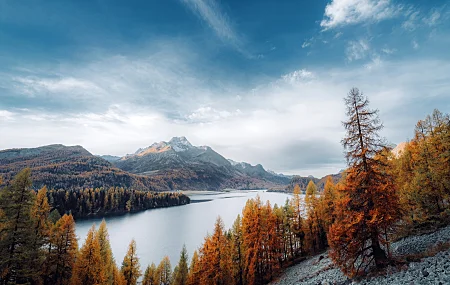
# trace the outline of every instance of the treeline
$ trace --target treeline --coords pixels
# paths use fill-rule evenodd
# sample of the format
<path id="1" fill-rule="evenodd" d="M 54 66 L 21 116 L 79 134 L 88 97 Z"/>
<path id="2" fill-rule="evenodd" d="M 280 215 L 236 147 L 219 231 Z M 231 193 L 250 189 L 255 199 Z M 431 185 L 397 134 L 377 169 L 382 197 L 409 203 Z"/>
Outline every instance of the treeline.
<path id="1" fill-rule="evenodd" d="M 445 222 L 450 215 L 449 201 L 450 191 L 450 120 L 448 114 L 444 114 L 436 109 L 432 114 L 427 116 L 424 120 L 420 120 L 416 125 L 414 138 L 406 144 L 403 150 L 397 158 L 393 160 L 392 166 L 401 201 L 407 213 L 404 218 L 405 223 L 418 226 L 438 222 Z"/>
<path id="2" fill-rule="evenodd" d="M 66 214 L 54 224 L 49 217 L 49 209 L 45 187 L 36 194 L 30 190 L 29 170 L 25 170 L 19 174 L 11 185 L 1 190 L 0 237 L 1 246 L 0 261 L 1 284 L 22 283 L 47 284 L 120 284 L 135 285 L 140 277 L 144 285 L 188 285 L 218 284 L 254 285 L 267 283 L 286 266 L 308 255 L 320 252 L 327 248 L 333 261 L 346 274 L 351 277 L 363 274 L 375 268 L 380 269 L 394 262 L 390 252 L 390 244 L 402 229 L 418 228 L 432 224 L 448 224 L 450 215 L 450 161 L 450 119 L 448 114 L 443 114 L 438 111 L 417 124 L 414 138 L 397 158 L 379 135 L 382 125 L 375 110 L 368 109 L 369 101 L 355 87 L 345 99 L 348 120 L 343 123 L 347 133 L 342 141 L 346 154 L 348 166 L 340 182 L 335 185 L 330 177 L 319 197 L 316 185 L 311 181 L 307 186 L 304 201 L 299 187 L 295 188 L 293 198 L 281 206 L 264 203 L 258 198 L 248 201 L 242 213 L 235 221 L 231 229 L 226 230 L 220 218 L 216 221 L 213 232 L 205 238 L 203 245 L 194 253 L 188 266 L 186 249 L 182 250 L 178 264 L 173 271 L 168 258 L 164 258 L 158 266 L 151 264 L 144 271 L 140 268 L 136 245 L 133 240 L 120 268 L 116 264 L 112 256 L 105 224 L 100 225 L 99 230 L 91 229 L 81 250 L 77 250 L 72 216 Z"/>
<path id="3" fill-rule="evenodd" d="M 103 216 L 133 212 L 156 208 L 184 205 L 190 203 L 190 199 L 185 195 L 180 193 L 166 192 L 155 192 L 141 191 L 120 187 L 113 187 L 109 188 L 102 188 L 78 190 L 51 190 L 47 192 L 50 205 L 57 210 L 60 215 L 71 213 L 74 218 L 79 218 L 95 216 Z"/>

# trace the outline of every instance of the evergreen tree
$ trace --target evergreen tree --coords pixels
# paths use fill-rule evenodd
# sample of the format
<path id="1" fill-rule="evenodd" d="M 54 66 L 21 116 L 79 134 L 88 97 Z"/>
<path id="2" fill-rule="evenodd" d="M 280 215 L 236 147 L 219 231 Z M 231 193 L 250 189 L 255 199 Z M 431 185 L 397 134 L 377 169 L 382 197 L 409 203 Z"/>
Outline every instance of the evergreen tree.
<path id="1" fill-rule="evenodd" d="M 187 261 L 188 257 L 187 252 L 185 245 L 184 244 L 182 250 L 180 254 L 180 258 L 177 266 L 177 270 L 173 270 L 175 271 L 173 283 L 175 285 L 185 285 L 187 284 L 188 274 L 188 265 Z"/>
<path id="2" fill-rule="evenodd" d="M 115 264 L 109 240 L 109 235 L 107 229 L 105 220 L 103 219 L 101 223 L 97 232 L 97 238 L 99 242 L 102 261 L 102 265 L 104 269 L 106 280 L 106 284 L 113 285 L 113 268 Z"/>
<path id="3" fill-rule="evenodd" d="M 352 276 L 365 271 L 373 262 L 379 268 L 387 265 L 388 257 L 383 248 L 389 244 L 384 232 L 395 223 L 400 216 L 399 202 L 392 176 L 388 174 L 385 159 L 385 143 L 379 136 L 378 132 L 383 128 L 378 118 L 377 112 L 368 108 L 369 101 L 354 87 L 349 93 L 345 100 L 347 107 L 348 120 L 343 123 L 348 133 L 342 142 L 346 152 L 346 156 L 349 166 L 343 190 L 342 197 L 337 204 L 336 211 L 336 220 L 329 230 L 328 238 L 331 248 L 330 255 L 336 264 L 347 274 Z"/>
<path id="4" fill-rule="evenodd" d="M 104 269 L 102 265 L 102 260 L 99 241 L 96 233 L 95 226 L 92 226 L 87 235 L 85 242 L 81 248 L 80 253 L 79 253 L 74 266 L 71 282 L 72 285 L 89 284 L 103 284 L 106 279 Z"/>
<path id="5" fill-rule="evenodd" d="M 50 236 L 50 241 L 48 245 L 47 256 L 43 269 L 43 278 L 44 284 L 67 285 L 72 277 L 72 272 L 78 251 L 78 247 L 75 229 L 75 222 L 72 215 L 64 215 L 52 228 Z"/>
<path id="6" fill-rule="evenodd" d="M 190 285 L 195 285 L 200 284 L 200 279 L 201 265 L 199 255 L 197 250 L 195 250 L 192 257 L 189 269 L 188 281 L 187 284 Z"/>
<path id="7" fill-rule="evenodd" d="M 137 255 L 136 247 L 136 243 L 134 239 L 130 242 L 129 246 L 128 251 L 122 263 L 122 266 L 121 271 L 125 279 L 126 283 L 126 285 L 134 285 L 136 284 L 138 279 L 142 274 L 140 268 L 139 259 Z"/>
<path id="8" fill-rule="evenodd" d="M 242 240 L 243 239 L 242 232 L 242 227 L 241 218 L 239 214 L 232 226 L 231 235 L 231 251 L 232 271 L 232 275 L 234 282 L 234 284 L 239 285 L 244 285 L 244 256 Z"/>
<path id="9" fill-rule="evenodd" d="M 19 284 L 31 282 L 31 280 L 35 280 L 39 273 L 38 263 L 34 262 L 34 258 L 39 255 L 37 244 L 41 244 L 35 237 L 35 226 L 30 216 L 33 205 L 36 198 L 31 189 L 32 182 L 30 177 L 31 171 L 27 168 L 18 173 L 10 185 L 0 190 L 0 208 L 3 212 L 0 216 L 0 223 L 2 230 L 0 244 L 0 284 Z"/>
<path id="10" fill-rule="evenodd" d="M 157 271 L 156 267 L 154 263 L 150 264 L 152 265 L 147 266 L 147 267 L 145 271 L 142 283 L 142 285 L 159 285 L 159 280 L 156 279 L 156 271 Z"/>
<path id="11" fill-rule="evenodd" d="M 162 285 L 168 285 L 172 284 L 171 276 L 172 274 L 171 264 L 168 256 L 165 256 L 158 266 L 157 270 L 157 274 L 156 274 L 159 278 L 159 284 Z"/>

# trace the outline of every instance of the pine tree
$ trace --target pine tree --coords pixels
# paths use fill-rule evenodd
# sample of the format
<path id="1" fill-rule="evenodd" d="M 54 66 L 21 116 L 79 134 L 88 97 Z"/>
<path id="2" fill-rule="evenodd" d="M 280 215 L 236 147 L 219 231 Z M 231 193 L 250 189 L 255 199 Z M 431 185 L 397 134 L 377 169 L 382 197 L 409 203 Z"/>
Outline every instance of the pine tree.
<path id="1" fill-rule="evenodd" d="M 333 182 L 332 176 L 328 176 L 324 188 L 324 190 L 318 201 L 318 210 L 320 218 L 324 223 L 324 228 L 327 233 L 329 228 L 333 224 L 335 219 L 334 208 L 334 204 L 338 198 L 336 187 Z"/>
<path id="2" fill-rule="evenodd" d="M 234 284 L 239 285 L 244 285 L 244 254 L 242 240 L 243 239 L 242 232 L 242 227 L 241 218 L 239 214 L 232 226 L 231 235 L 231 251 L 232 271 L 232 275 L 234 282 Z"/>
<path id="3" fill-rule="evenodd" d="M 165 256 L 158 266 L 157 269 L 157 274 L 156 274 L 159 278 L 159 284 L 162 285 L 168 285 L 172 284 L 171 275 L 172 275 L 171 264 L 168 256 Z"/>
<path id="4" fill-rule="evenodd" d="M 97 232 L 97 238 L 99 242 L 100 247 L 100 251 L 102 259 L 102 266 L 104 269 L 106 280 L 106 284 L 113 284 L 113 268 L 115 264 L 109 240 L 109 235 L 107 229 L 105 220 L 103 219 L 101 223 Z"/>
<path id="5" fill-rule="evenodd" d="M 64 215 L 52 228 L 46 258 L 43 269 L 43 278 L 44 284 L 67 285 L 72 277 L 72 272 L 78 251 L 78 247 L 75 229 L 75 222 L 72 215 Z"/>
<path id="6" fill-rule="evenodd" d="M 329 230 L 328 238 L 331 249 L 330 255 L 346 274 L 352 276 L 363 272 L 374 262 L 378 268 L 385 266 L 388 261 L 388 257 L 382 248 L 390 243 L 386 238 L 385 232 L 400 218 L 399 202 L 393 179 L 387 172 L 384 156 L 386 147 L 384 142 L 379 136 L 378 132 L 383 128 L 378 118 L 377 112 L 368 108 L 369 101 L 354 87 L 345 99 L 347 110 L 348 121 L 343 123 L 348 133 L 342 142 L 346 152 L 346 156 L 349 167 L 342 193 L 342 197 L 336 205 L 336 220 Z"/>
<path id="7" fill-rule="evenodd" d="M 114 262 L 113 269 L 113 279 L 112 284 L 117 285 L 126 285 L 126 281 L 123 275 L 115 263 Z"/>
<path id="8" fill-rule="evenodd" d="M 89 284 L 103 284 L 106 279 L 104 269 L 102 266 L 102 260 L 99 241 L 96 233 L 95 226 L 92 226 L 87 235 L 85 242 L 81 248 L 74 266 L 71 282 L 72 285 Z"/>
<path id="9" fill-rule="evenodd" d="M 0 209 L 2 209 L 2 215 L 0 215 L 0 224 L 2 227 L 2 238 L 0 241 L 0 284 L 18 284 L 30 282 L 36 278 L 39 273 L 39 269 L 33 259 L 39 254 L 36 244 L 41 242 L 36 240 L 34 224 L 30 215 L 35 199 L 36 198 L 31 189 L 32 182 L 30 177 L 31 171 L 27 168 L 18 173 L 14 179 L 11 185 L 1 189 L 0 196 Z"/>
<path id="10" fill-rule="evenodd" d="M 188 260 L 187 251 L 185 246 L 184 244 L 182 250 L 180 254 L 180 258 L 177 266 L 177 270 L 174 270 L 175 274 L 174 275 L 173 285 L 185 285 L 187 284 L 188 274 L 188 263 L 187 258 Z"/>
<path id="11" fill-rule="evenodd" d="M 200 284 L 200 280 L 201 266 L 199 255 L 197 250 L 195 250 L 192 257 L 189 269 L 188 281 L 187 284 L 190 285 L 195 285 Z"/>
<path id="12" fill-rule="evenodd" d="M 302 215 L 302 210 L 301 191 L 300 186 L 296 183 L 293 193 L 293 197 L 290 201 L 290 209 L 286 209 L 286 214 L 291 214 L 292 209 L 292 216 L 293 220 L 292 225 L 292 231 L 296 238 L 294 247 L 297 255 L 299 254 L 304 254 L 304 242 L 305 236 L 304 229 L 304 221 Z M 287 216 L 285 221 L 286 225 L 291 222 L 290 221 Z M 290 244 L 292 244 L 292 239 L 293 238 L 289 237 Z M 308 184 L 309 188 L 312 187 Z M 286 232 L 290 232 L 290 230 Z"/>
<path id="13" fill-rule="evenodd" d="M 123 260 L 122 265 L 121 271 L 126 281 L 126 285 L 134 285 L 136 284 L 138 279 L 142 274 L 140 268 L 139 259 L 137 255 L 136 247 L 136 243 L 134 239 L 130 242 L 130 243 L 127 254 L 126 255 Z"/>
<path id="14" fill-rule="evenodd" d="M 159 280 L 157 280 L 156 271 L 157 271 L 156 267 L 154 263 L 153 263 L 147 267 L 145 271 L 142 283 L 142 285 L 159 285 Z"/>

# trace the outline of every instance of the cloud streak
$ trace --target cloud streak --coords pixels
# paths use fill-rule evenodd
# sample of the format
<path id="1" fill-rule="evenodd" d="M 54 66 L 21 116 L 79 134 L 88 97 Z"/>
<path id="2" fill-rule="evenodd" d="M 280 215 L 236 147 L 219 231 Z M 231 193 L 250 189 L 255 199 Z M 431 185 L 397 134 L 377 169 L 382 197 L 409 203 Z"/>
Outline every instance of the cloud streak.
<path id="1" fill-rule="evenodd" d="M 394 17 L 402 7 L 392 4 L 390 0 L 333 0 L 326 6 L 325 10 L 324 17 L 320 24 L 325 29 L 331 29 L 364 22 L 376 22 Z"/>
<path id="2" fill-rule="evenodd" d="M 229 19 L 226 14 L 222 12 L 220 5 L 214 0 L 179 0 L 184 4 L 202 20 L 208 24 L 208 25 L 222 41 L 230 45 L 235 49 L 246 56 L 251 57 L 251 54 L 244 49 L 244 44 L 242 38 L 237 34 L 233 28 Z"/>

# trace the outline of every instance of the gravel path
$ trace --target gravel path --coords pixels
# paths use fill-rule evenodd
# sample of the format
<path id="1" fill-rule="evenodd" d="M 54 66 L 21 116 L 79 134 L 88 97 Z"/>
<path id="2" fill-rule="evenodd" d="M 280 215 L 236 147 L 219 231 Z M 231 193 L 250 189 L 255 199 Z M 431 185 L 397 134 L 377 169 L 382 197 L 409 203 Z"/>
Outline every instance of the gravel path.
<path id="1" fill-rule="evenodd" d="M 279 279 L 271 283 L 273 285 L 284 285 L 309 284 L 313 285 L 322 284 L 364 284 L 368 285 L 389 284 L 409 285 L 416 284 L 450 284 L 450 250 L 440 252 L 434 256 L 422 259 L 420 262 L 413 262 L 400 271 L 392 267 L 387 269 L 387 274 L 384 276 L 372 277 L 358 282 L 350 280 L 342 274 L 340 270 L 333 265 L 327 254 L 318 255 L 313 257 L 287 269 L 285 271 Z M 401 256 L 407 254 L 417 254 L 425 251 L 436 244 L 450 241 L 450 225 L 430 234 L 425 235 L 408 237 L 397 242 L 392 245 L 392 251 L 394 256 Z"/>

